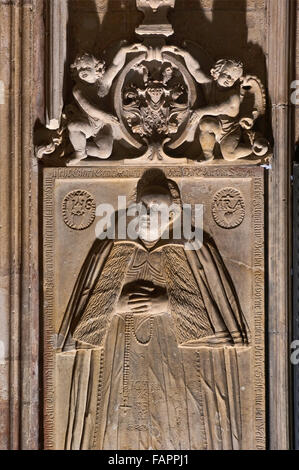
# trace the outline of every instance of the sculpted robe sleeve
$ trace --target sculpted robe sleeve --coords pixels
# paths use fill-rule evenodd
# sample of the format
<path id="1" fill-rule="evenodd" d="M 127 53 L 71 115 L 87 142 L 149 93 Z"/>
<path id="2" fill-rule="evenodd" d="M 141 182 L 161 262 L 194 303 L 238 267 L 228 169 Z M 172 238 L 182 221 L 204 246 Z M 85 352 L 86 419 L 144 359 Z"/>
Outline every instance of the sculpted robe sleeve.
<path id="1" fill-rule="evenodd" d="M 62 437 L 60 442 L 58 442 L 58 447 L 67 450 L 84 448 L 86 444 L 86 439 L 88 440 L 87 447 L 89 447 L 92 434 L 90 431 L 94 426 L 96 411 L 96 395 L 98 384 L 96 379 L 99 375 L 99 369 L 101 366 L 101 350 L 89 349 L 87 344 L 78 343 L 72 336 L 72 331 L 74 327 L 78 322 L 87 303 L 96 282 L 102 271 L 113 245 L 111 242 L 97 240 L 92 247 L 82 267 L 71 296 L 59 331 L 57 343 L 58 354 L 57 358 L 58 370 L 60 363 L 64 363 L 73 357 L 73 363 L 71 371 L 71 385 L 69 394 L 68 411 L 66 414 L 67 420 L 61 433 Z"/>
<path id="2" fill-rule="evenodd" d="M 200 250 L 194 251 L 186 251 L 186 254 L 202 295 L 214 333 L 221 340 L 222 336 L 234 345 L 241 344 L 247 345 L 250 339 L 248 326 L 240 305 L 232 280 L 225 266 L 217 248 L 211 241 L 204 244 Z"/>
<path id="3" fill-rule="evenodd" d="M 209 241 L 204 243 L 200 249 L 191 250 L 170 246 L 165 248 L 165 268 L 170 299 L 170 306 L 175 325 L 178 344 L 182 346 L 193 347 L 199 346 L 242 345 L 246 345 L 249 341 L 249 333 L 247 323 L 242 311 L 230 276 L 224 264 L 216 247 Z"/>
<path id="4" fill-rule="evenodd" d="M 242 410 L 246 410 L 246 391 L 249 387 L 247 374 L 242 366 L 244 359 L 250 352 L 248 347 L 249 341 L 249 328 L 240 306 L 232 280 L 216 247 L 211 240 L 207 240 L 199 250 L 185 250 L 185 255 L 198 288 L 196 292 L 196 300 L 200 295 L 208 321 L 204 330 L 198 327 L 194 329 L 198 316 L 202 318 L 202 310 L 193 311 L 181 308 L 180 314 L 175 314 L 178 337 L 182 338 L 185 326 L 186 318 L 191 319 L 194 333 L 189 339 L 185 336 L 185 341 L 180 340 L 184 355 L 191 354 L 188 358 L 193 357 L 200 373 L 201 402 L 205 440 L 205 446 L 209 449 L 231 449 L 240 450 L 249 443 L 250 437 L 242 419 Z M 194 285 L 192 280 L 190 289 L 194 290 Z M 242 387 L 245 391 L 240 393 Z"/>
<path id="5" fill-rule="evenodd" d="M 108 241 L 103 242 L 97 241 L 93 246 L 81 270 L 70 300 L 59 332 L 60 348 L 60 361 L 67 354 L 75 351 L 72 372 L 68 416 L 63 447 L 65 449 L 82 449 L 93 448 L 94 431 L 98 417 L 97 404 L 98 400 L 100 371 L 103 365 L 103 342 L 109 326 L 113 312 L 114 306 L 120 292 L 130 257 L 134 250 L 133 245 L 119 244 Z"/>
<path id="6" fill-rule="evenodd" d="M 100 275 L 113 246 L 112 241 L 101 241 L 97 240 L 93 245 L 82 267 L 74 288 L 65 313 L 63 319 L 58 335 L 57 346 L 58 351 L 65 351 L 77 348 L 71 334 L 73 327 L 78 323 L 93 289 L 96 281 Z"/>
<path id="7" fill-rule="evenodd" d="M 199 342 L 200 349 L 198 349 L 197 358 L 199 369 L 201 373 L 202 400 L 204 412 L 207 441 L 208 449 L 230 449 L 239 450 L 243 448 L 248 437 L 248 431 L 244 425 L 242 418 L 246 406 L 246 391 L 249 387 L 247 375 L 242 364 L 249 351 L 248 345 L 250 341 L 248 326 L 240 305 L 232 280 L 216 247 L 212 242 L 208 241 L 200 250 L 188 253 L 190 261 L 198 268 L 193 271 L 201 290 L 209 315 L 214 332 L 213 336 Z M 209 416 L 215 416 L 215 423 L 210 421 Z M 243 388 L 244 392 L 239 391 Z"/>

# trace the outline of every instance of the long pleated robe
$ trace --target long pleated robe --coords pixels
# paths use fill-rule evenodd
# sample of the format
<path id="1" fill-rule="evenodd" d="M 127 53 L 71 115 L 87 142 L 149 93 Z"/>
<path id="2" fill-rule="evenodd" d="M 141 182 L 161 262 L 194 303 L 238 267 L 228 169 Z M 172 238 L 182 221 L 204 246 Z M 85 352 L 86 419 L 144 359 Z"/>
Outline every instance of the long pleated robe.
<path id="1" fill-rule="evenodd" d="M 149 251 L 141 241 L 96 241 L 84 264 L 71 297 L 59 334 L 61 358 L 75 351 L 68 407 L 65 411 L 68 415 L 64 443 L 64 449 L 239 449 L 250 444 L 244 444 L 244 426 L 241 418 L 242 398 L 240 394 L 241 384 L 239 370 L 249 343 L 248 329 L 230 277 L 214 244 L 207 239 L 199 250 L 186 250 L 183 240 L 161 240 Z M 118 314 L 116 304 L 124 284 L 142 280 L 166 288 L 169 299 L 167 311 L 159 315 Z"/>

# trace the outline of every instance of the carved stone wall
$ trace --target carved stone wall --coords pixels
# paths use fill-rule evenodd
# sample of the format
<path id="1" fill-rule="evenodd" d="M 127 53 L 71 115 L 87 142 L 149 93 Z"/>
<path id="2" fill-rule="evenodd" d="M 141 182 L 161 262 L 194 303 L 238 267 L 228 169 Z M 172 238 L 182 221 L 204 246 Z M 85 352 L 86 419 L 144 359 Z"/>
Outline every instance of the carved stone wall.
<path id="1" fill-rule="evenodd" d="M 43 79 L 43 54 L 44 50 L 43 7 L 42 2 L 33 2 L 29 1 L 0 1 L 0 21 L 1 25 L 0 40 L 0 94 L 0 116 L 1 152 L 0 165 L 1 191 L 1 258 L 0 277 L 1 309 L 0 349 L 0 449 L 37 449 L 40 445 L 40 384 L 39 380 L 40 360 L 40 317 L 39 304 L 40 300 L 39 277 L 39 224 L 38 167 L 34 153 L 33 130 L 37 118 L 43 119 Z"/>

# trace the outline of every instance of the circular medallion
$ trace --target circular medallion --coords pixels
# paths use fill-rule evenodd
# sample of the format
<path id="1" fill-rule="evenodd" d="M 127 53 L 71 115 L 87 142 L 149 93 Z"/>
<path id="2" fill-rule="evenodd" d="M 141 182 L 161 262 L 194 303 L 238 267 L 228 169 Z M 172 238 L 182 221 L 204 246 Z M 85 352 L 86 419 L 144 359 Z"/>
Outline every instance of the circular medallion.
<path id="1" fill-rule="evenodd" d="M 243 221 L 245 216 L 245 205 L 244 200 L 240 191 L 236 189 L 232 188 L 224 188 L 216 193 L 213 199 L 212 207 L 212 211 L 213 217 L 216 223 L 221 227 L 226 229 L 230 229 L 238 227 Z"/>
<path id="2" fill-rule="evenodd" d="M 90 226 L 93 222 L 95 218 L 96 209 L 96 205 L 94 197 L 87 191 L 78 189 L 70 192 L 64 197 L 62 205 L 63 220 L 67 226 L 75 230 L 81 230 L 85 229 Z"/>

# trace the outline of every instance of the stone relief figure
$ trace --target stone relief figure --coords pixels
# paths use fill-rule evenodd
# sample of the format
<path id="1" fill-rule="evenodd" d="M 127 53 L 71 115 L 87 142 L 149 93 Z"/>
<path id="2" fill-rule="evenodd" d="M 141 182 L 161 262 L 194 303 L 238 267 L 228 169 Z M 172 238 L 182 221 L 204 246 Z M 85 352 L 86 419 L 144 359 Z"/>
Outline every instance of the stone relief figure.
<path id="1" fill-rule="evenodd" d="M 162 204 L 181 206 L 180 192 L 175 182 L 168 180 L 161 170 L 148 170 L 138 182 L 136 192 L 136 201 L 144 206 L 145 212 L 138 222 L 138 238 L 134 240 L 96 240 L 80 272 L 61 325 L 58 337 L 57 360 L 63 361 L 75 353 L 70 392 L 67 402 L 67 422 L 63 447 L 71 449 L 241 449 L 244 426 L 242 419 L 240 392 L 242 381 L 239 374 L 238 360 L 249 348 L 249 331 L 230 276 L 212 239 L 206 234 L 201 247 L 194 245 L 192 250 L 186 250 L 186 239 L 175 239 L 171 235 L 180 211 L 170 212 L 169 220 L 159 219 L 156 240 L 149 236 L 151 209 Z M 171 232 L 168 239 L 163 238 L 166 228 Z"/>
<path id="2" fill-rule="evenodd" d="M 231 161 L 254 155 L 260 157 L 264 156 L 269 150 L 269 142 L 253 129 L 256 119 L 265 113 L 265 92 L 263 86 L 258 78 L 253 76 L 244 76 L 243 63 L 232 59 L 224 59 L 218 60 L 210 72 L 210 77 L 205 74 L 198 63 L 188 51 L 172 46 L 164 46 L 163 51 L 182 56 L 188 69 L 197 82 L 202 85 L 210 85 L 206 97 L 207 105 L 195 110 L 192 114 L 188 128 L 177 141 L 169 147 L 176 148 L 187 140 L 191 141 L 194 137 L 195 131 L 199 127 L 199 138 L 206 162 L 213 160 L 215 155 L 215 143 L 219 143 L 222 155 L 225 160 Z"/>
<path id="3" fill-rule="evenodd" d="M 121 131 L 117 117 L 103 110 L 103 98 L 107 96 L 111 88 L 113 81 L 123 67 L 126 61 L 127 54 L 140 52 L 146 49 L 142 44 L 134 44 L 122 46 L 115 56 L 110 66 L 106 69 L 104 61 L 96 59 L 93 55 L 86 53 L 78 55 L 71 67 L 72 76 L 75 82 L 72 92 L 74 99 L 74 103 L 66 106 L 63 113 L 61 129 L 53 133 L 53 137 L 51 143 L 37 148 L 37 157 L 40 158 L 45 154 L 52 153 L 62 142 L 62 134 L 67 128 L 68 136 L 74 150 L 73 157 L 68 164 L 71 165 L 76 165 L 82 160 L 89 156 L 101 159 L 108 159 L 112 153 L 113 143 L 116 138 L 121 138 Z"/>
<path id="4" fill-rule="evenodd" d="M 61 147 L 61 155 L 69 155 L 67 140 L 72 144 L 73 154 L 68 165 L 77 165 L 88 157 L 107 159 L 111 156 L 114 140 L 120 140 L 128 147 L 142 150 L 138 162 L 143 163 L 152 162 L 179 163 L 178 159 L 187 158 L 178 151 L 170 152 L 186 142 L 195 141 L 198 134 L 205 161 L 214 161 L 219 146 L 223 159 L 230 161 L 247 158 L 254 163 L 264 161 L 269 150 L 269 142 L 255 130 L 255 124 L 258 118 L 265 113 L 266 106 L 265 91 L 259 79 L 254 76 L 244 75 L 243 63 L 232 59 L 219 59 L 207 75 L 199 63 L 187 50 L 174 46 L 161 44 L 156 47 L 140 44 L 122 46 L 106 71 L 104 62 L 87 53 L 78 56 L 70 68 L 75 82 L 73 89 L 74 102 L 66 106 L 63 112 L 60 129 L 51 134 L 51 141 L 37 147 L 36 154 L 38 158 L 54 152 L 57 147 Z M 115 87 L 113 87 L 115 115 L 108 112 L 104 99 L 108 94 L 115 80 Z M 201 87 L 201 94 L 196 88 L 196 81 Z M 129 61 L 127 55 L 132 54 Z M 134 154 L 134 161 L 138 157 Z"/>
<path id="5" fill-rule="evenodd" d="M 112 82 L 112 76 L 107 79 L 105 75 L 105 67 L 103 62 L 98 60 L 93 56 L 88 54 L 84 54 L 77 57 L 71 68 L 73 77 L 76 83 L 73 89 L 73 95 L 76 105 L 70 105 L 66 107 L 67 126 L 69 133 L 69 138 L 74 149 L 74 159 L 69 163 L 74 166 L 80 161 L 88 156 L 93 156 L 99 158 L 105 159 L 110 156 L 112 151 L 114 134 L 118 125 L 118 121 L 116 117 L 101 110 L 99 105 L 96 105 L 97 98 L 102 98 L 108 93 Z"/>
<path id="6" fill-rule="evenodd" d="M 99 61 L 89 54 L 85 54 L 77 57 L 74 63 L 71 67 L 72 73 L 76 83 L 73 89 L 73 94 L 77 107 L 68 107 L 66 112 L 68 124 L 69 137 L 75 151 L 74 158 L 69 164 L 75 165 L 80 161 L 88 156 L 91 156 L 103 159 L 107 159 L 112 154 L 113 141 L 116 135 L 120 133 L 118 118 L 101 110 L 100 102 L 97 104 L 98 98 L 103 98 L 108 94 L 114 79 L 119 72 L 123 67 L 125 63 L 127 53 L 140 51 L 146 49 L 140 44 L 133 44 L 135 45 L 125 46 L 120 49 L 114 58 L 112 65 L 106 71 L 104 61 Z M 91 138 L 91 142 L 86 141 Z"/>

